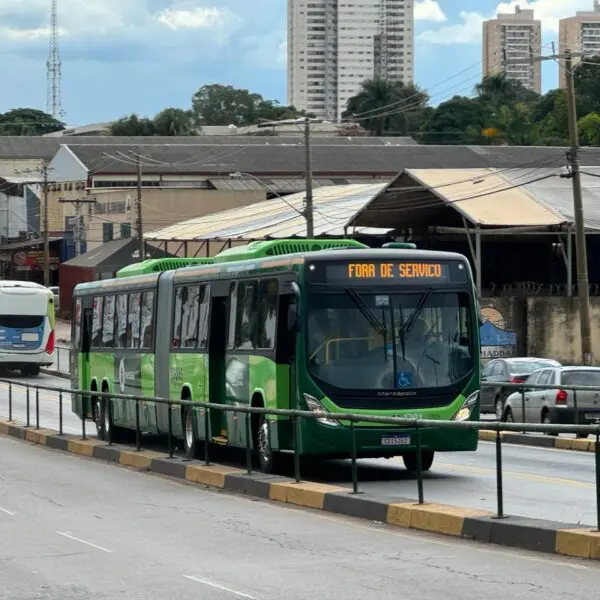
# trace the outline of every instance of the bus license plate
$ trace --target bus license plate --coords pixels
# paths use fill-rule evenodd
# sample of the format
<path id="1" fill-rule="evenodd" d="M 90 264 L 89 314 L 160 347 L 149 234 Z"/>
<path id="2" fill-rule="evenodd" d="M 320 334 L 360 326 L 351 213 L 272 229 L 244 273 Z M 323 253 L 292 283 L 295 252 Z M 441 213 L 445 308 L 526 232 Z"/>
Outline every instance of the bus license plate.
<path id="1" fill-rule="evenodd" d="M 32 342 L 39 341 L 39 334 L 37 333 L 23 333 L 21 336 L 21 341 L 26 342 Z"/>
<path id="2" fill-rule="evenodd" d="M 381 445 L 386 446 L 405 446 L 410 445 L 410 435 L 406 434 L 394 434 L 390 435 L 386 435 L 382 436 L 381 441 Z"/>

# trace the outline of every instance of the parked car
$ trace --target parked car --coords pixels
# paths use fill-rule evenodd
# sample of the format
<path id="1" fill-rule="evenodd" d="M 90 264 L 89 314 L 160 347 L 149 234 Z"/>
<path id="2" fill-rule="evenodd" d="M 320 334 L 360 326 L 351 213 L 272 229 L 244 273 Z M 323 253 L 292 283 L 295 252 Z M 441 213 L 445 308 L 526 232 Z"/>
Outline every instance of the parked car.
<path id="1" fill-rule="evenodd" d="M 545 368 L 536 371 L 528 377 L 522 392 L 514 392 L 507 397 L 502 420 L 512 422 L 571 424 L 587 424 L 600 422 L 600 391 L 570 390 L 562 389 L 567 386 L 591 386 L 600 387 L 600 368 L 580 366 Z M 536 390 L 526 386 L 537 385 L 556 385 L 556 388 Z M 587 437 L 587 434 L 578 434 L 578 437 Z"/>
<path id="2" fill-rule="evenodd" d="M 481 377 L 481 383 L 493 383 L 498 385 L 482 387 L 480 391 L 480 413 L 495 413 L 498 420 L 503 418 L 506 397 L 512 393 L 511 389 L 504 387 L 502 383 L 523 383 L 529 375 L 539 369 L 549 367 L 561 367 L 560 363 L 551 359 L 528 357 L 516 357 L 512 358 L 492 359 L 483 370 Z"/>

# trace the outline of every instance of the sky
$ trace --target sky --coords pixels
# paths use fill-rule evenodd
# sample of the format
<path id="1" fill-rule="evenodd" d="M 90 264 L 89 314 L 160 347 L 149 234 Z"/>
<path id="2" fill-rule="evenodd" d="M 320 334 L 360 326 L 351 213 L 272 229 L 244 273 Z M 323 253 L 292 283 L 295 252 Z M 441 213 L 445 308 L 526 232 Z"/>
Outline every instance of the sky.
<path id="1" fill-rule="evenodd" d="M 286 104 L 286 0 L 58 0 L 61 37 L 62 79 L 62 102 L 68 125 L 73 126 L 112 120 L 133 112 L 151 117 L 165 107 L 190 108 L 192 94 L 205 84 L 219 83 L 247 89 Z M 481 76 L 481 22 L 499 12 L 513 12 L 515 4 L 535 10 L 543 25 L 543 52 L 551 52 L 550 43 L 558 39 L 558 18 L 574 15 L 576 10 L 591 10 L 594 0 L 510 0 L 500 3 L 496 0 L 415 0 L 415 82 L 429 92 L 433 106 L 456 94 L 468 95 Z M 0 62 L 3 76 L 0 94 L 0 112 L 19 107 L 46 109 L 46 65 L 49 42 L 49 0 L 0 0 Z M 544 63 L 543 82 L 544 91 L 557 86 L 557 65 L 549 61 Z"/>

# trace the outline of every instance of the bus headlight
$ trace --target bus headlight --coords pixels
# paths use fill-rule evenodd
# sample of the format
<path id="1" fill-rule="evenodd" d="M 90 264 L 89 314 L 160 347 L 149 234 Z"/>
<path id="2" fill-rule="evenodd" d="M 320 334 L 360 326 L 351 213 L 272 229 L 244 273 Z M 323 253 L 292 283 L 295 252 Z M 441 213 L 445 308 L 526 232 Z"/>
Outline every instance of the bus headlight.
<path id="1" fill-rule="evenodd" d="M 304 395 L 304 399 L 310 411 L 317 413 L 326 413 L 327 411 L 325 408 L 317 399 L 310 395 L 305 393 Z M 316 420 L 322 424 L 335 427 L 339 426 L 339 422 L 335 420 L 326 418 L 321 418 Z"/>
<path id="2" fill-rule="evenodd" d="M 464 421 L 468 419 L 471 415 L 479 399 L 479 390 L 471 394 L 465 401 L 459 410 L 454 416 L 453 420 L 460 421 Z"/>

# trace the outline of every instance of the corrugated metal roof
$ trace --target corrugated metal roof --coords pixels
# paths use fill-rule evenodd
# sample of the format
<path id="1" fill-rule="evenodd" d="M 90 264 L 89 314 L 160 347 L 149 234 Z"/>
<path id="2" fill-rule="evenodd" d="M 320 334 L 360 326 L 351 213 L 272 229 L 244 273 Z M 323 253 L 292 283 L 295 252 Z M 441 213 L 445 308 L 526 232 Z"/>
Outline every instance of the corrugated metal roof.
<path id="1" fill-rule="evenodd" d="M 144 234 L 146 239 L 158 241 L 176 239 L 182 241 L 213 239 L 252 239 L 306 237 L 306 220 L 297 212 L 303 210 L 305 199 L 305 192 L 285 196 L 285 201 L 278 198 L 189 220 Z M 344 235 L 344 227 L 351 217 L 384 189 L 388 183 L 377 183 L 336 186 L 324 186 L 316 189 L 313 194 L 314 210 L 314 230 L 316 236 L 331 235 Z M 388 232 L 390 227 L 382 228 L 356 228 L 356 232 L 376 235 Z"/>
<path id="2" fill-rule="evenodd" d="M 279 193 L 298 193 L 305 189 L 305 179 L 300 177 L 286 178 L 274 178 L 262 177 L 259 182 L 252 178 L 248 177 L 239 178 L 223 177 L 210 177 L 209 181 L 217 190 L 253 190 L 268 191 L 267 187 Z M 313 178 L 313 188 L 325 186 L 356 184 L 370 184 L 376 182 L 387 182 L 389 178 L 376 178 L 374 181 L 372 176 L 367 177 L 341 178 Z"/>
<path id="3" fill-rule="evenodd" d="M 574 222 L 573 196 L 572 181 L 564 178 L 556 177 L 525 185 L 523 189 L 540 203 L 551 208 L 570 222 Z M 600 230 L 600 167 L 582 167 L 582 173 L 581 178 L 584 215 L 585 227 L 592 230 Z M 503 174 L 504 178 L 513 184 L 523 180 L 527 181 L 527 170 L 514 169 Z M 584 174 L 585 172 L 592 173 L 592 176 Z M 585 156 L 581 161 L 585 161 Z"/>
<path id="4" fill-rule="evenodd" d="M 536 169 L 534 174 L 531 169 L 504 171 L 495 172 L 489 169 L 460 170 L 436 169 L 415 170 L 411 169 L 406 171 L 413 179 L 452 206 L 467 218 L 470 222 L 484 226 L 504 227 L 519 226 L 545 226 L 560 225 L 568 219 L 549 205 L 545 204 L 529 193 L 526 186 L 516 187 L 536 178 L 556 173 L 556 169 Z"/>

